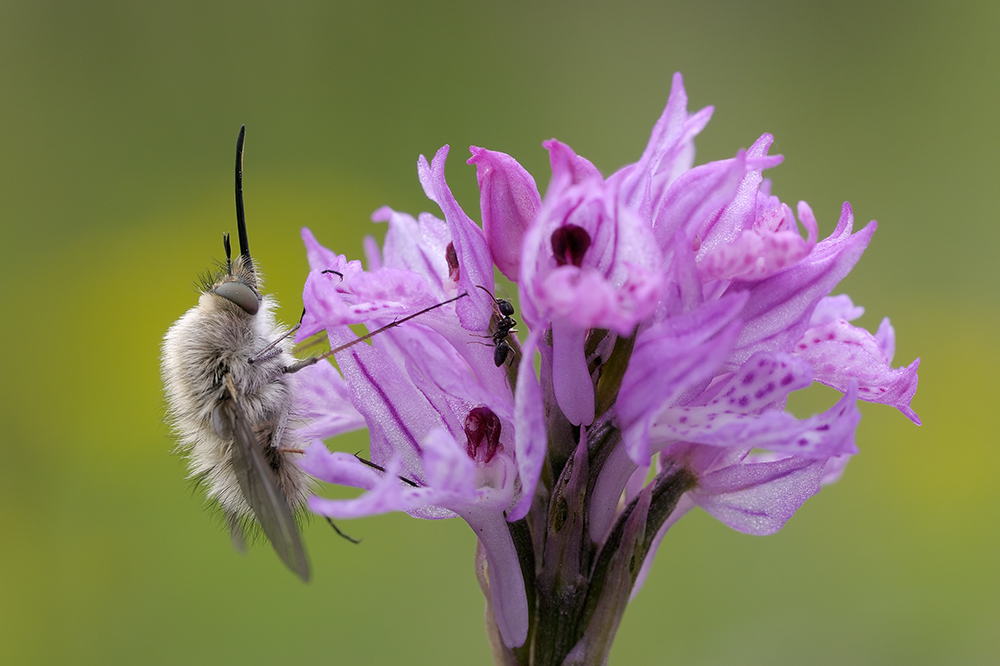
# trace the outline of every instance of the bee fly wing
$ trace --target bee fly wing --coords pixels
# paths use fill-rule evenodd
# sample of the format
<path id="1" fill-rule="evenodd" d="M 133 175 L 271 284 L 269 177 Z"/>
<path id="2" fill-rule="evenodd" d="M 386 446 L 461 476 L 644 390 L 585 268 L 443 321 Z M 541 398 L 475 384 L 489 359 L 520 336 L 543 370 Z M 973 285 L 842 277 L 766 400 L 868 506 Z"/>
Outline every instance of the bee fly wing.
<path id="1" fill-rule="evenodd" d="M 227 375 L 226 382 L 231 397 L 219 406 L 222 417 L 230 427 L 233 435 L 232 464 L 241 490 L 267 537 L 283 562 L 306 583 L 310 578 L 310 568 L 299 530 L 284 495 L 280 492 L 272 472 L 261 451 L 234 387 L 231 378 Z"/>

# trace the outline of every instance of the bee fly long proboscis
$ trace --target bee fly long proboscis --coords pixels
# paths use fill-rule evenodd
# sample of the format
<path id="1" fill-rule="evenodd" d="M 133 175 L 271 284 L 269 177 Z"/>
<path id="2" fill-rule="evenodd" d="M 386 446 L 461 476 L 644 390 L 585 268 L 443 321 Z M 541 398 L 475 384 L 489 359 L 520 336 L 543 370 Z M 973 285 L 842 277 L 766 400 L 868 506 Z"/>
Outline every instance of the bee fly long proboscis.
<path id="1" fill-rule="evenodd" d="M 190 474 L 204 485 L 209 499 L 220 505 L 235 546 L 242 550 L 247 530 L 257 523 L 285 565 L 306 582 L 310 577 L 309 563 L 295 516 L 304 507 L 312 480 L 294 461 L 303 452 L 295 435 L 293 407 L 293 373 L 410 319 L 467 295 L 461 295 L 414 313 L 317 357 L 299 361 L 291 354 L 290 338 L 299 325 L 289 330 L 275 322 L 276 299 L 261 293 L 261 278 L 250 254 L 242 190 L 242 165 L 246 126 L 241 127 L 236 145 L 235 188 L 239 254 L 233 259 L 228 232 L 223 237 L 226 262 L 214 276 L 202 283 L 198 305 L 185 313 L 167 330 L 162 345 L 161 368 L 168 405 L 168 417 L 178 440 L 178 448 L 186 454 Z"/>

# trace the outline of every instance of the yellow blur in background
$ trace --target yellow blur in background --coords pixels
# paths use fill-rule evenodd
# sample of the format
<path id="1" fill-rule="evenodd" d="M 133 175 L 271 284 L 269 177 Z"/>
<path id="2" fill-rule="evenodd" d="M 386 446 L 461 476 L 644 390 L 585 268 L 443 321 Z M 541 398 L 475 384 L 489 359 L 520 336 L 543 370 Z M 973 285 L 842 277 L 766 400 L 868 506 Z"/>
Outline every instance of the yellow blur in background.
<path id="1" fill-rule="evenodd" d="M 1000 664 L 1000 446 L 995 415 L 1000 396 L 997 193 L 1000 181 L 1000 6 L 996 3 L 630 3 L 290 3 L 286 5 L 11 2 L 0 5 L 0 351 L 0 663 L 21 664 L 489 664 L 490 660 L 473 566 L 474 538 L 464 523 L 385 516 L 340 525 L 364 543 L 353 546 L 316 519 L 304 530 L 315 579 L 302 585 L 263 543 L 239 557 L 171 449 L 158 372 L 159 340 L 170 323 L 196 302 L 194 279 L 222 254 L 221 232 L 234 229 L 232 159 L 238 126 L 248 124 L 244 185 L 251 241 L 287 323 L 297 320 L 307 266 L 298 233 L 308 225 L 325 245 L 359 259 L 363 235 L 384 233 L 368 216 L 381 205 L 440 214 L 417 184 L 416 158 L 451 143 L 448 182 L 473 219 L 479 217 L 474 168 L 464 164 L 470 143 L 511 153 L 546 187 L 549 169 L 541 141 L 557 136 L 607 173 L 638 158 L 666 100 L 673 71 L 683 72 L 692 110 L 713 103 L 716 115 L 697 141 L 697 163 L 730 157 L 767 130 L 786 162 L 768 173 L 783 202 L 809 201 L 825 236 L 834 228 L 843 199 L 852 202 L 859 225 L 875 217 L 881 224 L 867 253 L 840 289 L 868 310 L 861 323 L 873 331 L 887 314 L 897 330 L 896 366 L 920 356 L 919 429 L 889 407 L 866 405 L 857 440 L 861 450 L 840 483 L 822 490 L 773 538 L 738 535 L 700 512 L 683 519 L 665 540 L 649 581 L 625 615 L 612 664 Z M 802 416 L 830 405 L 830 395 L 810 392 L 791 405 Z M 364 433 L 330 442 L 352 452 L 366 448 Z"/>

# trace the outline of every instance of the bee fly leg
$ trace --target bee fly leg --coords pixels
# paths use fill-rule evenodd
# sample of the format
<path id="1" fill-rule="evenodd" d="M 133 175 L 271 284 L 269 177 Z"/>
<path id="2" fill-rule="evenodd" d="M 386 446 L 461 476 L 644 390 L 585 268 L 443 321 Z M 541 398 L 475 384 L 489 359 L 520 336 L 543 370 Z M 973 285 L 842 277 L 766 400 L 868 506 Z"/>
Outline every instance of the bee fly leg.
<path id="1" fill-rule="evenodd" d="M 275 340 L 254 356 L 250 357 L 247 361 L 251 364 L 265 361 L 281 353 L 274 348 L 283 340 L 295 334 L 301 326 L 303 320 L 306 313 L 305 307 L 303 309 L 299 321 L 286 333 Z M 338 271 L 330 269 L 327 269 L 320 272 L 324 274 L 337 274 L 343 281 L 343 274 Z"/>
<path id="2" fill-rule="evenodd" d="M 396 319 L 390 323 L 319 355 L 302 360 L 284 368 L 284 372 L 289 374 L 297 372 L 339 352 L 370 339 L 383 332 L 442 306 L 455 302 L 469 295 L 466 291 L 454 297 L 427 307 L 406 316 Z"/>
<path id="3" fill-rule="evenodd" d="M 305 309 L 303 308 L 299 321 L 287 332 L 276 339 L 269 344 L 262 350 L 248 359 L 248 363 L 252 364 L 267 360 L 280 354 L 282 350 L 277 350 L 276 347 L 280 342 L 296 333 L 300 327 L 305 314 Z"/>
<path id="4" fill-rule="evenodd" d="M 381 472 L 385 473 L 385 468 L 356 454 L 355 455 L 356 458 L 365 465 Z M 420 484 L 412 480 L 402 476 L 397 476 L 398 479 L 408 485 L 415 488 L 421 487 Z"/>
<path id="5" fill-rule="evenodd" d="M 355 544 L 360 544 L 362 539 L 356 539 L 352 537 L 341 531 L 330 517 L 325 517 L 327 521 L 337 534 L 341 537 Z"/>

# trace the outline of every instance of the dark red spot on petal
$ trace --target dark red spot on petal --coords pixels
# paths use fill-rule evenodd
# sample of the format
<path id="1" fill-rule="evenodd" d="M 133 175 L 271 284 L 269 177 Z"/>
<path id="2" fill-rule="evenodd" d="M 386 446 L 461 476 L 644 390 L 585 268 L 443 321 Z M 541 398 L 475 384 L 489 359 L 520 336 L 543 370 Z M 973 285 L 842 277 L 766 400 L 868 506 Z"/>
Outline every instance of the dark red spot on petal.
<path id="1" fill-rule="evenodd" d="M 551 237 L 551 244 L 556 262 L 558 266 L 571 265 L 580 267 L 584 256 L 592 242 L 589 234 L 584 228 L 570 224 L 556 228 Z"/>
<path id="2" fill-rule="evenodd" d="M 486 463 L 490 462 L 498 450 L 501 431 L 501 423 L 498 417 L 486 406 L 477 406 L 470 411 L 464 422 L 464 429 L 467 439 L 467 453 L 471 459 Z"/>
<path id="3" fill-rule="evenodd" d="M 460 269 L 456 250 L 453 242 L 449 242 L 446 248 L 446 258 L 449 270 L 449 279 L 454 282 L 458 283 L 460 275 Z"/>

